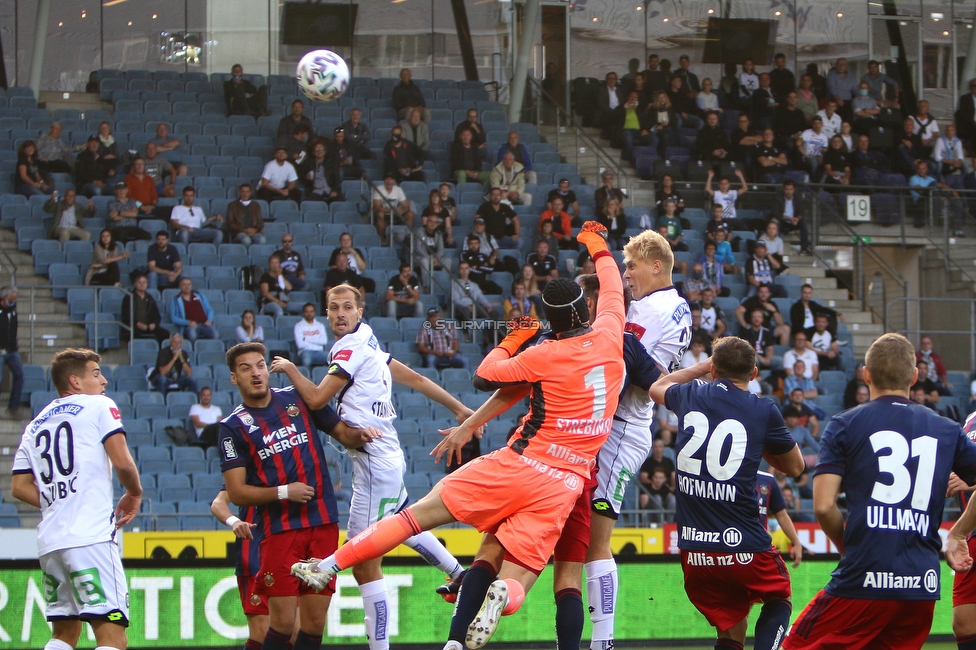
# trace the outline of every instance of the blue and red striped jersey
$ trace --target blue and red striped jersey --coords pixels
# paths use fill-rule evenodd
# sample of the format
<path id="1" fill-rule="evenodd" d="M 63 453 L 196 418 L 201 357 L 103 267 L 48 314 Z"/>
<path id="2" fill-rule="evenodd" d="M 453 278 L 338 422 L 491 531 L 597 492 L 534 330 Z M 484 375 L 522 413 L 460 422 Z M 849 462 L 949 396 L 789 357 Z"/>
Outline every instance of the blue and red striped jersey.
<path id="1" fill-rule="evenodd" d="M 316 410 L 310 410 L 293 387 L 272 389 L 272 399 L 266 408 L 251 408 L 241 404 L 219 424 L 219 446 L 222 472 L 239 467 L 246 467 L 246 484 L 260 487 L 274 487 L 300 481 L 316 489 L 314 498 L 303 504 L 287 501 L 278 501 L 255 507 L 254 518 L 265 536 L 286 531 L 307 528 L 338 521 L 337 506 L 319 430 L 329 434 L 338 424 L 340 419 L 329 406 Z"/>
<path id="2" fill-rule="evenodd" d="M 256 526 L 252 531 L 252 539 L 235 538 L 235 575 L 239 577 L 246 577 L 257 574 L 260 564 L 260 544 L 263 538 L 263 530 L 262 526 Z M 250 524 L 255 524 L 255 506 L 240 506 L 237 517 L 244 522 Z M 226 491 L 226 487 L 222 487 L 220 492 Z"/>
<path id="3" fill-rule="evenodd" d="M 756 488 L 758 495 L 760 523 L 763 527 L 768 529 L 768 519 L 770 515 L 774 516 L 779 512 L 787 507 L 781 490 L 774 476 L 766 472 L 758 471 L 757 475 Z"/>

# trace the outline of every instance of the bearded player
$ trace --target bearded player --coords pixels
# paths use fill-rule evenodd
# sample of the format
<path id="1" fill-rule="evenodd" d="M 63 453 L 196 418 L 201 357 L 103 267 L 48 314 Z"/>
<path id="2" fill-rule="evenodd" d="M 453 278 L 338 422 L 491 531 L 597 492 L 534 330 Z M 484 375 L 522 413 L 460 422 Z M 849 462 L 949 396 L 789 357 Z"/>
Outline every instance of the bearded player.
<path id="1" fill-rule="evenodd" d="M 423 530 L 459 521 L 495 535 L 505 555 L 473 624 L 480 628 L 479 637 L 467 647 L 480 647 L 490 639 L 502 613 L 514 613 L 548 561 L 565 522 L 595 464 L 595 455 L 606 439 L 625 373 L 622 352 L 624 316 L 622 281 L 599 224 L 588 222 L 578 237 L 593 257 L 604 292 L 592 327 L 581 287 L 566 278 L 549 282 L 542 293 L 545 311 L 555 338 L 517 354 L 518 349 L 538 332 L 533 326 L 515 328 L 484 360 L 475 375 L 475 386 L 484 390 L 521 383 L 533 385 L 529 412 L 508 446 L 476 459 L 440 481 L 423 500 L 396 515 L 380 521 L 324 560 L 296 564 L 292 571 L 313 587 L 324 587 L 338 571 L 379 556 Z M 450 434 L 439 444 L 434 453 L 456 453 L 471 436 Z M 459 607 L 469 583 L 470 570 L 465 576 L 458 599 Z"/>

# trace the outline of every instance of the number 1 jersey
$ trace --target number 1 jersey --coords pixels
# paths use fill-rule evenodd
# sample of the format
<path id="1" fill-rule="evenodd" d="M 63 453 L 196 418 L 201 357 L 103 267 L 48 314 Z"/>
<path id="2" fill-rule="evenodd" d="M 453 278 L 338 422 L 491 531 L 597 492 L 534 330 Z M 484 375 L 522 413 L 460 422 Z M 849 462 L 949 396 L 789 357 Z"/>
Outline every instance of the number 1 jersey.
<path id="1" fill-rule="evenodd" d="M 942 546 L 939 530 L 942 520 L 949 474 L 952 470 L 970 485 L 976 477 L 976 446 L 963 432 L 959 424 L 941 416 L 931 409 L 899 397 L 884 396 L 833 417 L 822 435 L 816 475 L 835 474 L 843 477 L 843 489 L 846 494 L 848 517 L 844 533 L 845 552 L 825 589 L 832 596 L 879 600 L 938 600 L 940 595 L 939 553 Z"/>
<path id="2" fill-rule="evenodd" d="M 113 400 L 103 395 L 88 395 L 78 394 L 55 399 L 28 425 L 14 459 L 13 474 L 32 474 L 40 494 L 41 508 L 41 521 L 38 527 L 38 555 L 114 540 L 115 530 L 112 467 L 103 443 L 111 436 L 124 432 L 119 410 Z"/>

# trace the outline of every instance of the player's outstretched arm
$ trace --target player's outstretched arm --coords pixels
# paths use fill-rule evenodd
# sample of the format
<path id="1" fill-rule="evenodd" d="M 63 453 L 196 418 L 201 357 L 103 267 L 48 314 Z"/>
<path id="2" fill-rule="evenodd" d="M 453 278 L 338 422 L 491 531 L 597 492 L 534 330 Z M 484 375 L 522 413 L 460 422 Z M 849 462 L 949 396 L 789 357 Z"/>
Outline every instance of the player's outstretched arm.
<path id="1" fill-rule="evenodd" d="M 382 432 L 378 429 L 373 427 L 359 428 L 352 427 L 341 421 L 329 432 L 329 435 L 348 448 L 357 449 L 370 442 L 382 437 Z"/>
<path id="2" fill-rule="evenodd" d="M 241 520 L 231 512 L 229 505 L 229 497 L 226 490 L 221 490 L 213 500 L 210 509 L 212 514 L 221 522 L 231 527 L 236 537 L 242 539 L 253 539 L 252 529 L 256 527 L 256 524 L 251 524 Z"/>
<path id="3" fill-rule="evenodd" d="M 104 447 L 125 492 L 120 499 L 116 509 L 116 527 L 118 528 L 131 522 L 139 511 L 143 491 L 137 467 L 129 451 L 125 435 L 120 432 L 111 436 L 104 441 Z"/>
<path id="4" fill-rule="evenodd" d="M 234 467 L 223 471 L 227 494 L 232 502 L 240 506 L 257 506 L 286 500 L 298 503 L 306 503 L 314 497 L 315 489 L 302 482 L 296 482 L 281 486 L 255 486 L 246 484 L 246 475 L 247 471 L 245 467 Z"/>
<path id="5" fill-rule="evenodd" d="M 498 389 L 472 415 L 457 427 L 439 431 L 445 437 L 429 454 L 435 457 L 435 462 L 439 464 L 443 455 L 447 453 L 447 463 L 451 464 L 454 457 L 461 463 L 461 448 L 475 435 L 480 436 L 481 429 L 488 421 L 506 411 L 514 404 L 524 398 L 532 388 L 528 385 L 515 385 Z"/>
<path id="6" fill-rule="evenodd" d="M 624 306 L 622 279 L 615 260 L 609 250 L 606 239 L 608 228 L 595 221 L 586 221 L 576 239 L 584 245 L 594 262 L 601 289 L 595 316 L 591 317 L 592 328 L 605 330 L 618 335 L 622 339 L 626 317 Z"/>
<path id="7" fill-rule="evenodd" d="M 844 537 L 844 521 L 843 516 L 837 504 L 837 498 L 841 491 L 842 477 L 836 474 L 822 473 L 814 477 L 813 486 L 814 510 L 816 518 L 822 529 L 838 549 L 841 555 L 845 554 Z"/>
<path id="8" fill-rule="evenodd" d="M 973 559 L 969 554 L 967 538 L 976 528 L 976 507 L 974 503 L 976 499 L 969 499 L 966 509 L 952 527 L 949 532 L 946 542 L 945 555 L 948 565 L 955 571 L 969 571 L 973 565 Z"/>
<path id="9" fill-rule="evenodd" d="M 329 371 L 318 386 L 300 372 L 292 361 L 276 356 L 268 370 L 273 373 L 279 372 L 284 373 L 306 403 L 311 409 L 316 410 L 322 408 L 328 404 L 335 395 L 339 393 L 348 381 L 348 377 L 343 372 L 335 373 Z"/>
<path id="10" fill-rule="evenodd" d="M 41 508 L 40 496 L 33 473 L 17 473 L 12 476 L 12 493 L 15 498 L 23 502 L 38 508 Z"/>
<path id="11" fill-rule="evenodd" d="M 773 514 L 781 528 L 788 538 L 792 546 L 790 551 L 790 555 L 793 560 L 792 566 L 796 569 L 801 563 L 804 550 L 801 544 L 794 525 L 786 510 L 784 509 Z"/>
<path id="12" fill-rule="evenodd" d="M 679 370 L 669 374 L 665 374 L 659 377 L 650 388 L 649 393 L 650 398 L 657 403 L 663 405 L 665 402 L 665 396 L 667 389 L 674 385 L 687 383 L 704 375 L 711 373 L 712 365 L 711 359 L 708 359 L 687 368 Z"/>
<path id="13" fill-rule="evenodd" d="M 424 395 L 451 410 L 460 425 L 474 413 L 473 411 L 448 392 L 428 378 L 415 372 L 414 370 L 392 358 L 389 365 L 393 380 L 397 383 L 408 387 Z"/>

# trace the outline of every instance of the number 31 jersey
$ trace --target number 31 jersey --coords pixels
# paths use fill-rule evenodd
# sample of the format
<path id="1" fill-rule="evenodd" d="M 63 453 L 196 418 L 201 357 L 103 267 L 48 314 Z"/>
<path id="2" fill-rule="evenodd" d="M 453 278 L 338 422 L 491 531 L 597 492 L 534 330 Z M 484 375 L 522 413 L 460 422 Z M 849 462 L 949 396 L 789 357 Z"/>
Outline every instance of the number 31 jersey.
<path id="1" fill-rule="evenodd" d="M 698 381 L 672 386 L 666 392 L 664 405 L 678 416 L 679 430 L 676 439 L 676 518 L 679 548 L 683 550 L 740 553 L 761 553 L 771 549 L 771 539 L 760 516 L 756 485 L 757 475 L 764 451 L 777 455 L 788 453 L 796 446 L 775 403 L 744 391 L 724 378 L 710 383 Z"/>
<path id="2" fill-rule="evenodd" d="M 14 459 L 13 474 L 32 474 L 40 494 L 42 520 L 38 527 L 38 555 L 114 540 L 115 533 L 112 467 L 103 443 L 113 435 L 124 432 L 119 410 L 113 400 L 103 395 L 87 395 L 77 394 L 55 399 L 28 425 Z"/>
<path id="3" fill-rule="evenodd" d="M 824 430 L 816 473 L 841 475 L 847 500 L 848 518 L 844 533 L 845 553 L 825 589 L 829 594 L 841 597 L 880 600 L 938 600 L 940 593 L 939 553 L 942 545 L 939 530 L 942 520 L 949 474 L 952 470 L 970 485 L 976 477 L 976 448 L 957 423 L 938 415 L 935 411 L 902 398 L 884 396 L 835 416 Z"/>

